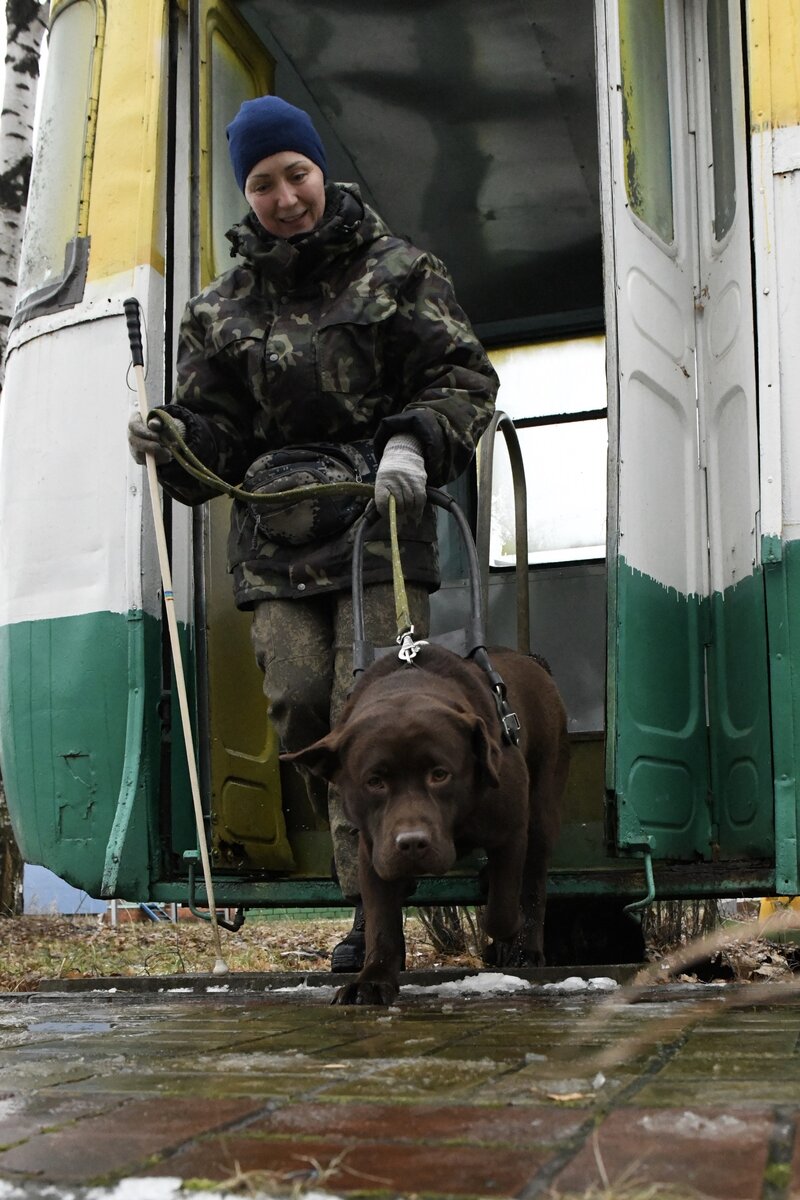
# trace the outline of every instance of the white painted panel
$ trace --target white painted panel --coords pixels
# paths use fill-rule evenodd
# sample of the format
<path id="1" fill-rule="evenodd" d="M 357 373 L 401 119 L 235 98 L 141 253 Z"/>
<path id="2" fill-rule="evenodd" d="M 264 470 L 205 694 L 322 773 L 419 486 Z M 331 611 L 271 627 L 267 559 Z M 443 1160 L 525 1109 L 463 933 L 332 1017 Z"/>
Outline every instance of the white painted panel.
<path id="1" fill-rule="evenodd" d="M 680 6 L 667 6 L 667 25 L 674 240 L 667 245 L 632 212 L 626 193 L 622 87 L 616 3 L 606 6 L 609 23 L 607 34 L 612 159 L 611 180 L 619 392 L 617 461 L 612 441 L 612 468 L 618 480 L 618 551 L 633 568 L 682 594 L 705 593 L 707 569 L 704 496 L 698 467 L 693 294 L 692 286 L 696 265 L 696 237 L 694 231 L 694 166 L 689 148 L 683 24 Z"/>
<path id="2" fill-rule="evenodd" d="M 782 433 L 781 446 L 783 468 L 782 473 L 782 533 L 786 541 L 800 538 L 800 232 L 800 171 L 774 176 L 774 236 L 776 296 L 775 312 L 777 323 L 780 405 Z"/>
<path id="3" fill-rule="evenodd" d="M 772 177 L 772 132 L 768 129 L 753 134 L 751 142 L 751 193 L 753 209 L 753 243 L 755 267 L 755 310 L 759 351 L 758 366 L 760 485 L 760 534 L 780 537 L 783 529 L 782 400 L 781 358 L 779 344 L 780 312 L 788 313 L 792 334 L 788 350 L 795 363 L 800 363 L 800 350 L 796 333 L 800 325 L 800 295 L 795 297 L 794 308 L 790 297 L 778 305 L 778 233 L 776 225 L 775 191 L 783 188 L 783 181 Z M 798 211 L 796 206 L 791 219 L 789 244 L 800 250 L 796 232 Z M 793 511 L 800 517 L 800 502 L 788 506 L 787 515 Z M 795 253 L 795 278 L 800 281 L 800 264 Z M 792 374 L 800 384 L 800 373 L 796 369 Z M 794 411 L 798 412 L 798 394 L 794 398 Z M 790 407 L 786 415 L 790 422 L 792 414 Z"/>
<path id="4" fill-rule="evenodd" d="M 153 330 L 153 353 L 148 372 L 149 403 L 162 403 L 160 360 L 162 330 L 158 315 L 161 293 L 160 278 L 144 268 L 118 284 L 126 289 L 115 296 L 107 280 L 101 296 L 87 295 L 85 308 L 51 317 L 27 324 L 13 336 L 0 415 L 0 606 L 0 624 L 97 612 L 160 611 L 160 594 L 145 475 L 128 453 L 126 425 L 137 401 L 129 375 L 130 353 L 122 302 L 131 293 L 139 296 L 149 317 L 144 324 Z"/>
<path id="5" fill-rule="evenodd" d="M 725 190 L 735 196 L 735 206 L 726 231 L 719 240 L 714 230 L 715 197 L 714 146 L 711 133 L 709 68 L 704 4 L 692 8 L 692 37 L 698 117 L 696 121 L 699 255 L 699 285 L 695 304 L 698 354 L 701 459 L 707 470 L 710 571 L 710 590 L 717 593 L 751 575 L 758 557 L 758 513 L 760 501 L 749 207 L 747 199 L 747 135 L 738 4 L 728 4 L 730 31 L 730 87 L 733 157 Z"/>
<path id="6" fill-rule="evenodd" d="M 758 494 L 757 451 L 753 409 L 753 394 L 734 384 L 727 393 L 715 395 L 714 409 L 707 433 L 709 490 L 708 503 L 710 528 L 713 532 L 709 542 L 711 590 L 720 592 L 752 574 L 757 553 L 756 540 Z"/>
<path id="7" fill-rule="evenodd" d="M 681 397 L 666 392 L 654 376 L 638 371 L 623 383 L 620 398 L 620 515 L 619 548 L 629 565 L 685 595 L 701 592 L 703 585 L 702 565 L 695 554 L 687 553 L 687 535 L 695 526 L 699 501 L 695 446 L 696 440 L 694 410 L 688 413 Z"/>

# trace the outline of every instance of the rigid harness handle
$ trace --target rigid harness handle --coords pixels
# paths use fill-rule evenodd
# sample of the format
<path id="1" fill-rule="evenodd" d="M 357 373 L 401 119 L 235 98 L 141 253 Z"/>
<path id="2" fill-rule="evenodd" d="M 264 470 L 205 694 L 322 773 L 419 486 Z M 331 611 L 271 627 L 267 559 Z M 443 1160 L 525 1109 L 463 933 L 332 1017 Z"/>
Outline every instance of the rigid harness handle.
<path id="1" fill-rule="evenodd" d="M 450 512 L 456 521 L 467 553 L 470 585 L 470 617 L 463 637 L 463 655 L 469 657 L 480 647 L 485 647 L 484 621 L 481 600 L 477 555 L 469 526 L 463 513 L 453 498 L 442 490 L 430 486 L 426 489 L 429 502 Z M 367 532 L 379 518 L 373 500 L 367 507 L 359 522 L 354 541 L 352 567 L 352 591 L 354 638 L 353 675 L 362 674 L 375 660 L 376 654 L 373 644 L 366 640 L 363 601 L 363 552 Z"/>

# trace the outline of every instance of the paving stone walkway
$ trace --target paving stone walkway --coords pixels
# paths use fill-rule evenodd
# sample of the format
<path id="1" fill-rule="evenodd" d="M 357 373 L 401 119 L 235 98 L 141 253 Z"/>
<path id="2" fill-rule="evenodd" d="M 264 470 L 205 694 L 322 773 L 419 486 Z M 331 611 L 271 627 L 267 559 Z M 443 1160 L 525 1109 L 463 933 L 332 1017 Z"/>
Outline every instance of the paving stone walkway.
<path id="1" fill-rule="evenodd" d="M 514 978 L 497 994 L 465 993 L 461 984 L 407 990 L 391 1010 L 330 1007 L 330 989 L 283 983 L 290 991 L 265 991 L 263 977 L 248 991 L 214 980 L 156 981 L 150 993 L 118 989 L 0 998 L 0 1195 L 82 1195 L 82 1187 L 167 1176 L 238 1194 L 290 1194 L 304 1189 L 376 1197 L 539 1197 L 635 1195 L 634 1184 L 672 1186 L 679 1194 L 750 1200 L 784 1200 L 800 1194 L 800 1001 L 760 1003 L 756 985 L 737 993 L 718 987 L 663 987 L 630 1004 L 622 991 L 564 991 Z"/>

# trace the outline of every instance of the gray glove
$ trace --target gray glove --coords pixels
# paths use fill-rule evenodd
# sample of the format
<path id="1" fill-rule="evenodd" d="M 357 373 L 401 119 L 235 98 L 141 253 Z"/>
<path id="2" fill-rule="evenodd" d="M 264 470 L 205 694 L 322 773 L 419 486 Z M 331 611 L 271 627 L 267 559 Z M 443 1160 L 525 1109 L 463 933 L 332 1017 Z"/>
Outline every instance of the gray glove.
<path id="1" fill-rule="evenodd" d="M 145 424 L 139 412 L 135 411 L 128 422 L 128 440 L 130 452 L 137 464 L 144 465 L 147 454 L 151 454 L 157 465 L 164 465 L 172 460 L 172 452 L 161 443 L 160 437 L 163 425 L 157 418 L 153 418 L 149 424 Z M 184 439 L 186 431 L 184 423 L 178 419 L 174 419 L 178 434 Z"/>
<path id="2" fill-rule="evenodd" d="M 374 500 L 379 513 L 383 517 L 389 516 L 389 495 L 395 496 L 397 516 L 419 522 L 426 503 L 427 474 L 420 441 L 412 434 L 398 434 L 389 438 L 384 449 L 376 475 Z"/>

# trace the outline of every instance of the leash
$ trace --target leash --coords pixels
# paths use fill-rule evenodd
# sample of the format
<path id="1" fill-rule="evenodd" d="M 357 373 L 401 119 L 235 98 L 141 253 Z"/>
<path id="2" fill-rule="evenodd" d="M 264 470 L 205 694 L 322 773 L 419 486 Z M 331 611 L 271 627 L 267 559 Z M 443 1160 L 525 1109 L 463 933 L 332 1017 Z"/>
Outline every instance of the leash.
<path id="1" fill-rule="evenodd" d="M 395 498 L 390 496 L 389 504 L 394 592 L 398 635 L 396 640 L 400 648 L 397 656 L 408 666 L 416 665 L 414 661 L 421 647 L 428 645 L 427 641 L 413 639 L 414 627 L 411 621 L 401 562 L 397 531 Z M 500 722 L 503 740 L 509 745 L 518 746 L 520 741 L 521 725 L 517 714 L 508 702 L 506 686 L 502 678 L 492 665 L 485 647 L 478 647 L 471 656 L 487 677 Z"/>
<path id="2" fill-rule="evenodd" d="M 147 415 L 146 422 L 159 421 L 165 433 L 164 441 L 185 471 L 204 484 L 230 497 L 252 503 L 268 505 L 281 505 L 322 494 L 358 494 L 373 497 L 374 484 L 346 483 L 311 484 L 272 493 L 254 493 L 224 481 L 199 460 L 187 446 L 171 415 L 162 409 L 153 409 Z M 415 639 L 403 573 L 399 544 L 395 497 L 390 495 L 389 506 L 391 557 L 397 631 L 398 657 L 407 665 L 412 665 L 421 647 L 429 644 L 424 639 Z M 517 715 L 508 703 L 505 683 L 492 666 L 484 647 L 475 651 L 472 656 L 488 677 L 502 730 L 503 740 L 512 745 L 519 744 L 520 724 Z"/>
<path id="3" fill-rule="evenodd" d="M 398 631 L 396 641 L 399 646 L 398 657 L 408 665 L 412 664 L 420 648 L 428 643 L 423 640 L 413 640 L 414 628 L 411 620 L 410 611 L 402 566 L 397 528 L 396 499 L 390 493 L 389 502 L 390 535 L 392 570 L 397 630 Z"/>
<path id="4" fill-rule="evenodd" d="M 322 494 L 329 495 L 356 494 L 373 497 L 375 485 L 356 482 L 313 484 L 269 493 L 253 492 L 228 483 L 213 472 L 191 451 L 180 433 L 173 417 L 162 409 L 153 409 L 147 414 L 146 423 L 152 428 L 156 422 L 160 423 L 162 439 L 184 470 L 202 483 L 234 499 L 265 505 L 283 505 Z M 424 642 L 413 640 L 414 629 L 411 619 L 400 554 L 395 496 L 389 495 L 389 512 L 391 555 L 397 634 L 397 642 L 400 647 L 399 658 L 410 663 Z"/>
<path id="5" fill-rule="evenodd" d="M 355 494 L 372 497 L 375 485 L 355 482 L 312 484 L 271 493 L 253 492 L 228 483 L 213 472 L 189 449 L 177 428 L 174 418 L 162 409 L 156 407 L 147 414 L 146 423 L 153 429 L 155 421 L 160 423 L 163 441 L 186 472 L 204 484 L 232 498 L 255 504 L 272 505 L 281 505 L 322 494 L 332 495 Z"/>

